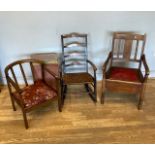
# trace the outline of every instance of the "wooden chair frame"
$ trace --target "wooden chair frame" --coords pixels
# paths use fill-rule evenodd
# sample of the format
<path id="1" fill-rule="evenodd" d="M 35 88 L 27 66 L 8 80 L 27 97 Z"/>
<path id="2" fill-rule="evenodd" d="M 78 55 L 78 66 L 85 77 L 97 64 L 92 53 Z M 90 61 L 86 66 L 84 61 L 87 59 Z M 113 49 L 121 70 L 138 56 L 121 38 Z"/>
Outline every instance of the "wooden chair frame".
<path id="1" fill-rule="evenodd" d="M 61 65 L 60 64 L 61 81 L 62 99 L 62 103 L 64 103 L 64 100 L 66 95 L 67 89 L 67 85 L 80 84 L 84 84 L 86 89 L 86 90 L 94 102 L 98 101 L 97 100 L 97 93 L 96 86 L 97 88 L 96 81 L 96 71 L 97 69 L 95 65 L 89 60 L 88 61 L 87 46 L 87 34 L 81 34 L 73 32 L 73 33 L 61 35 L 62 54 Z M 65 73 L 65 49 L 66 49 L 73 45 L 73 46 L 77 46 L 85 48 L 85 55 L 84 60 L 86 63 L 86 70 L 84 74 L 82 73 L 84 72 L 72 73 Z M 74 37 L 78 38 L 82 38 L 85 40 L 82 42 L 77 42 L 79 41 L 74 42 L 64 43 L 64 40 L 69 38 L 73 38 Z M 93 71 L 93 77 L 88 71 L 88 64 L 92 67 Z M 85 78 L 85 75 L 91 75 L 92 80 L 90 81 Z M 67 76 L 70 75 L 68 79 L 66 81 L 65 76 Z M 74 76 L 78 76 L 79 78 L 75 80 L 74 77 Z M 78 51 L 74 51 L 75 53 Z"/>
<path id="2" fill-rule="evenodd" d="M 138 109 L 141 109 L 142 107 L 142 103 L 144 99 L 144 92 L 146 83 L 148 78 L 149 72 L 149 67 L 148 67 L 144 53 L 144 50 L 146 38 L 146 34 L 144 35 L 137 34 L 126 32 L 115 32 L 113 36 L 112 50 L 109 54 L 102 68 L 103 74 L 102 84 L 101 91 L 101 101 L 102 105 L 104 102 L 105 94 L 106 90 L 121 92 L 125 92 L 130 93 L 136 94 L 135 93 L 139 95 Z M 115 54 L 118 56 L 114 57 L 114 45 L 115 39 L 121 39 L 125 40 L 124 49 L 125 54 L 123 55 L 123 59 L 127 62 L 136 62 L 140 65 L 138 65 L 138 70 L 141 81 L 142 82 L 125 81 L 109 79 L 107 78 L 107 74 L 109 74 L 109 70 L 113 65 L 113 61 L 118 60 L 119 60 L 119 51 Z M 134 58 L 131 59 L 131 49 L 133 41 L 134 40 L 136 40 L 137 41 L 136 46 Z M 140 59 L 138 59 L 137 52 L 138 54 L 138 49 L 139 41 L 142 41 L 141 54 Z M 142 64 L 144 67 L 145 71 L 145 75 L 142 74 Z"/>
<path id="3" fill-rule="evenodd" d="M 29 128 L 27 119 L 26 114 L 27 113 L 44 105 L 47 104 L 52 101 L 57 100 L 58 100 L 58 108 L 60 112 L 62 111 L 61 102 L 61 98 L 60 81 L 60 77 L 58 76 L 53 72 L 49 70 L 46 66 L 43 61 L 32 59 L 22 59 L 24 60 L 19 60 L 12 63 L 5 68 L 5 73 L 7 81 L 7 83 L 11 100 L 12 106 L 14 111 L 16 111 L 15 102 L 19 105 L 22 110 L 24 121 L 25 127 L 27 130 L 28 126 Z M 20 101 L 18 100 L 14 97 L 12 88 L 18 93 L 20 94 L 22 91 L 22 89 L 20 89 L 17 78 L 16 77 L 15 73 L 13 69 L 14 66 L 19 66 L 25 83 L 25 86 L 27 86 L 29 85 L 22 65 L 23 64 L 26 63 L 30 64 L 31 69 L 33 78 L 33 82 L 35 82 L 34 69 L 34 63 L 37 64 L 41 65 L 41 67 L 43 80 L 46 84 L 46 81 L 44 77 L 45 71 L 51 75 L 51 76 L 55 78 L 57 85 L 57 90 L 55 90 L 57 94 L 58 95 L 51 100 L 49 100 L 42 104 L 38 104 L 31 107 L 30 108 L 24 107 L 24 102 L 20 95 Z M 12 77 L 8 75 L 10 70 L 12 74 Z"/>

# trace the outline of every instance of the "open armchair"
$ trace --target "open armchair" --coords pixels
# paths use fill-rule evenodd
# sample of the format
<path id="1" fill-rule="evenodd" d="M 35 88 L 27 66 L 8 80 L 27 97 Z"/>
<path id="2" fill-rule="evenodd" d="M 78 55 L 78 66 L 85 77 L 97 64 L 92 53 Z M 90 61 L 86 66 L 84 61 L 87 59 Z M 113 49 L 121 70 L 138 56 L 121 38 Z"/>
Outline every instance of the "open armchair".
<path id="1" fill-rule="evenodd" d="M 86 89 L 90 96 L 93 100 L 95 102 L 97 101 L 96 82 L 96 72 L 97 68 L 96 67 L 87 57 L 88 57 L 87 52 L 87 34 L 71 33 L 69 34 L 67 34 L 61 35 L 62 51 L 61 70 L 61 76 L 62 82 L 61 80 L 62 92 L 62 101 L 64 101 L 67 90 L 67 85 L 78 84 L 84 84 Z M 89 71 L 89 65 L 90 65 L 93 71 L 91 74 Z"/>
<path id="2" fill-rule="evenodd" d="M 5 72 L 9 91 L 12 103 L 13 109 L 15 111 L 16 111 L 15 102 L 16 100 L 16 102 L 22 110 L 25 126 L 26 130 L 28 127 L 28 123 L 26 115 L 26 113 L 31 111 L 50 102 L 54 100 L 58 100 L 58 108 L 61 113 L 61 99 L 60 95 L 61 90 L 59 88 L 60 83 L 60 79 L 58 75 L 57 75 L 47 68 L 43 61 L 32 59 L 24 59 L 22 60 L 16 61 L 10 64 L 5 68 Z M 47 83 L 49 75 L 50 76 L 51 76 L 55 79 L 57 87 L 56 89 Z M 19 85 L 15 71 L 19 74 L 20 72 L 21 78 L 22 76 L 24 82 L 24 86 Z M 33 80 L 33 84 L 29 84 L 28 80 L 28 76 L 25 74 L 29 72 L 29 70 L 32 75 Z M 37 76 L 35 66 L 36 66 L 40 68 L 40 73 L 38 73 L 38 68 L 37 71 Z M 37 79 L 38 75 L 39 74 L 40 74 L 41 79 Z"/>
<path id="3" fill-rule="evenodd" d="M 101 93 L 101 103 L 104 103 L 104 99 L 106 90 L 119 92 L 123 92 L 137 94 L 139 95 L 138 109 L 141 109 L 144 96 L 144 91 L 147 80 L 149 74 L 149 70 L 144 53 L 144 49 L 146 37 L 146 35 L 142 35 L 133 33 L 125 32 L 115 32 L 113 35 L 113 39 L 112 50 L 109 54 L 107 59 L 104 64 L 102 69 L 103 71 L 103 75 Z"/>

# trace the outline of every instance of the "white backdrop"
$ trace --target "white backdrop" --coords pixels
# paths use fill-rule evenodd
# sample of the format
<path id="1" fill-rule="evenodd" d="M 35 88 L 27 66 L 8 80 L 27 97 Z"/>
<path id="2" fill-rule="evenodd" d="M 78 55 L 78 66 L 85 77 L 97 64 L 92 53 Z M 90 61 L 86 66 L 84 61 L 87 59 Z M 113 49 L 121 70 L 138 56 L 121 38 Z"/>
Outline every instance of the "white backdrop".
<path id="1" fill-rule="evenodd" d="M 93 61 L 97 65 L 98 71 L 97 70 L 98 79 L 100 79 L 101 71 L 101 67 L 108 53 L 111 49 L 112 31 L 132 31 L 144 34 L 145 32 L 147 35 L 147 39 L 145 51 L 148 62 L 151 72 L 150 77 L 155 77 L 155 16 L 155 12 L 104 12 L 57 12 L 47 11 L 45 12 L 0 12 L 0 73 L 1 71 L 0 77 L 5 81 L 4 70 L 5 66 L 11 62 L 18 59 L 26 57 L 32 53 L 45 52 L 61 52 L 61 48 L 60 35 L 64 33 L 74 32 L 87 33 L 88 35 L 88 39 L 89 59 Z"/>

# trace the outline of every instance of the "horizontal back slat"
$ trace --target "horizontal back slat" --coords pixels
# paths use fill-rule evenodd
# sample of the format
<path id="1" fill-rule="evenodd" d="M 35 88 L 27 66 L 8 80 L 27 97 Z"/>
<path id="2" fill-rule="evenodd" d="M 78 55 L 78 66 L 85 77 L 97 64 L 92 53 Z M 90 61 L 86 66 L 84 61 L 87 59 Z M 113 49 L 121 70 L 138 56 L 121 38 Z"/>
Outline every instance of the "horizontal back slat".
<path id="1" fill-rule="evenodd" d="M 118 32 L 114 33 L 114 37 L 115 39 L 119 39 L 132 40 L 144 40 L 145 39 L 145 35 L 142 35 L 128 32 L 124 32 L 120 33 L 122 32 L 118 33 L 120 32 L 116 33 Z"/>
<path id="2" fill-rule="evenodd" d="M 61 35 L 62 51 L 62 59 L 64 63 L 63 70 L 64 73 L 69 71 L 70 72 L 74 70 L 74 72 L 75 72 L 81 68 L 81 66 L 83 66 L 82 68 L 87 68 L 87 62 L 86 64 L 87 58 L 87 35 L 85 34 L 74 33 L 70 33 L 70 34 Z"/>
<path id="3" fill-rule="evenodd" d="M 73 32 L 69 34 L 65 34 L 61 35 L 64 37 L 62 38 L 66 38 L 79 37 L 87 37 L 87 34 L 82 34 L 74 32 Z"/>
<path id="4" fill-rule="evenodd" d="M 84 43 L 75 41 L 73 42 L 72 42 L 64 44 L 64 48 L 71 47 L 77 47 L 75 46 L 79 47 L 77 46 L 85 47 L 87 45 Z"/>

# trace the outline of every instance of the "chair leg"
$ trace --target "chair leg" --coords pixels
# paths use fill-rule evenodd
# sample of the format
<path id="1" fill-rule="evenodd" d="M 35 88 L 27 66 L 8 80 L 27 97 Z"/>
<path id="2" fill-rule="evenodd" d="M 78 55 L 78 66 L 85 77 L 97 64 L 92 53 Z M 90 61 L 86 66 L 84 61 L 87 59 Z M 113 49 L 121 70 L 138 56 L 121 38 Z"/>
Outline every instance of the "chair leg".
<path id="1" fill-rule="evenodd" d="M 64 85 L 63 79 L 61 82 L 61 104 L 63 105 L 64 104 L 65 94 L 67 90 L 65 89 L 67 89 L 66 86 L 67 85 Z"/>
<path id="2" fill-rule="evenodd" d="M 23 109 L 23 115 L 25 127 L 27 130 L 29 126 L 28 127 L 27 115 L 26 117 L 26 113 Z"/>
<path id="3" fill-rule="evenodd" d="M 63 82 L 61 82 L 61 97 L 62 105 L 64 104 L 64 100 L 63 97 L 64 99 L 63 95 L 64 97 L 63 88 L 64 90 L 63 86 Z"/>
<path id="4" fill-rule="evenodd" d="M 141 110 L 142 109 L 143 99 L 143 89 L 139 95 L 138 108 L 138 110 Z"/>
<path id="5" fill-rule="evenodd" d="M 58 96 L 58 108 L 59 112 L 62 112 L 62 94 Z"/>
<path id="6" fill-rule="evenodd" d="M 88 84 L 86 84 L 88 83 L 84 84 L 86 91 L 89 92 L 88 88 Z"/>
<path id="7" fill-rule="evenodd" d="M 96 89 L 94 84 L 94 90 L 93 92 L 92 87 L 91 89 L 87 83 L 85 85 L 86 90 L 89 94 L 89 95 L 94 102 L 96 103 L 97 102 L 97 98 L 96 95 L 97 97 L 96 93 Z"/>
<path id="8" fill-rule="evenodd" d="M 138 110 L 141 110 L 142 108 L 142 104 L 143 102 L 141 98 L 139 100 L 138 106 Z"/>
<path id="9" fill-rule="evenodd" d="M 13 95 L 10 95 L 11 99 L 12 106 L 14 111 L 16 111 L 15 102 L 12 96 Z"/>
<path id="10" fill-rule="evenodd" d="M 104 104 L 105 96 L 105 92 L 102 92 L 101 97 L 101 104 Z"/>
<path id="11" fill-rule="evenodd" d="M 101 104 L 104 104 L 105 96 L 105 88 L 104 81 L 105 83 L 104 79 L 102 79 L 101 92 L 101 100 L 100 98 Z"/>
<path id="12" fill-rule="evenodd" d="M 67 89 L 67 85 L 64 85 L 64 100 L 66 97 Z"/>
<path id="13" fill-rule="evenodd" d="M 95 102 L 97 102 L 97 85 L 95 80 L 94 85 L 94 92 Z"/>
<path id="14" fill-rule="evenodd" d="M 139 95 L 138 109 L 139 110 L 143 109 L 142 108 L 143 100 L 144 100 L 144 96 L 145 84 L 143 84 L 141 91 Z"/>

